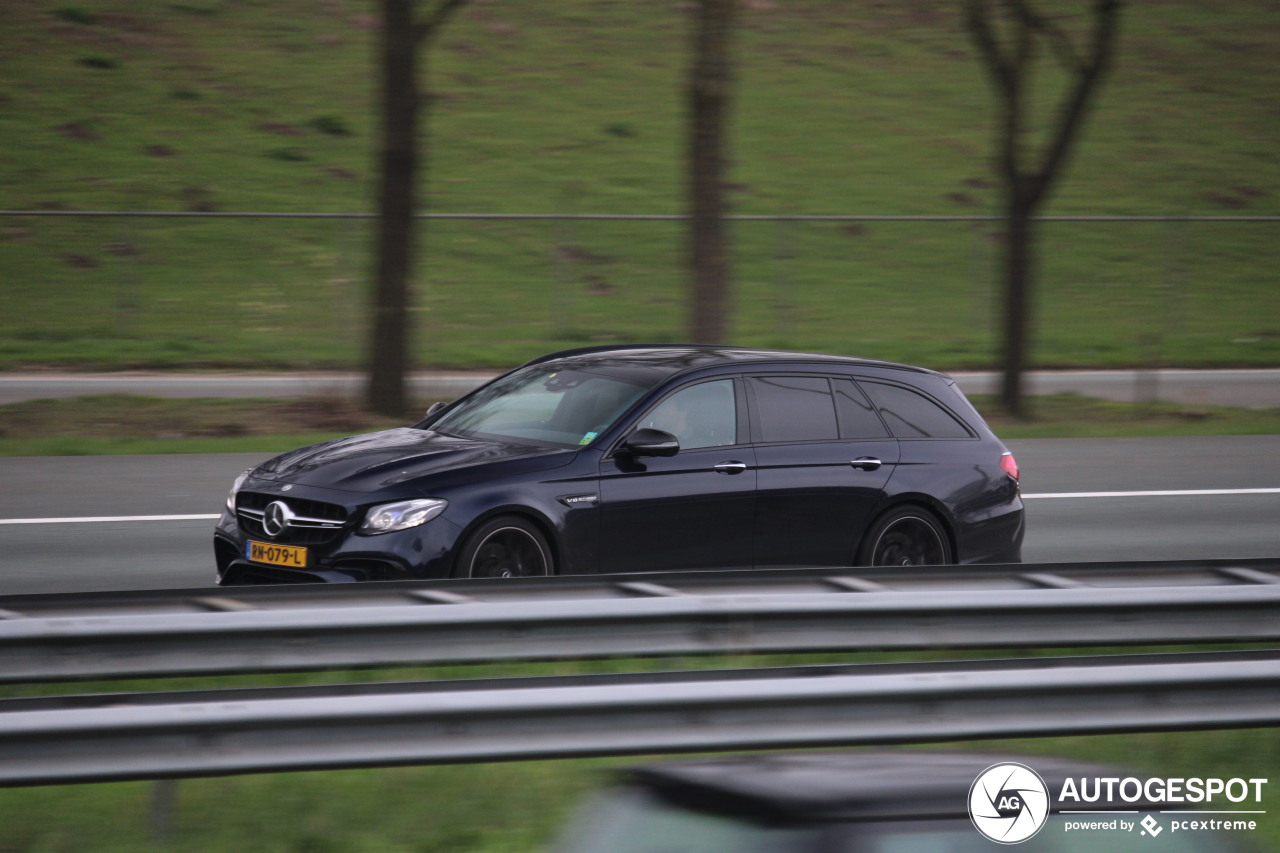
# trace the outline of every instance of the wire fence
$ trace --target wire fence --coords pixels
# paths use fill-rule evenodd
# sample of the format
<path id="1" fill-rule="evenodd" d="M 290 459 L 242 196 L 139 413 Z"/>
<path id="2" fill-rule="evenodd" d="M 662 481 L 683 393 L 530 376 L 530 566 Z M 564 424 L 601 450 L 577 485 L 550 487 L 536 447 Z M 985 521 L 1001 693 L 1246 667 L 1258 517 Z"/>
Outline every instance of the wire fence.
<path id="1" fill-rule="evenodd" d="M 36 363 L 124 366 L 355 367 L 362 363 L 376 215 L 367 213 L 182 212 L 0 210 L 0 367 Z M 992 366 L 998 349 L 1000 224 L 996 216 L 780 215 L 731 216 L 734 299 L 729 325 L 734 342 L 840 352 L 952 368 Z M 503 366 L 561 346 L 618 341 L 684 339 L 686 322 L 685 217 L 677 214 L 422 214 L 419 259 L 414 278 L 414 357 L 420 366 Z M 1037 366 L 1256 366 L 1280 364 L 1279 216 L 1056 216 L 1040 218 L 1032 359 Z"/>

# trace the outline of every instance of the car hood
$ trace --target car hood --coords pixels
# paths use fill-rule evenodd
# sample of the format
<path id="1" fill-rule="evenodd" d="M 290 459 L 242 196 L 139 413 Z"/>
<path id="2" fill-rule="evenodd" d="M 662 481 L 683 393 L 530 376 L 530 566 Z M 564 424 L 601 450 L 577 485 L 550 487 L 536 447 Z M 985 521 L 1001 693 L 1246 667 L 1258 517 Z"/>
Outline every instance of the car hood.
<path id="1" fill-rule="evenodd" d="M 254 470 L 254 476 L 296 484 L 353 491 L 372 491 L 431 475 L 483 464 L 546 457 L 549 464 L 556 456 L 567 462 L 573 452 L 560 448 L 514 443 L 499 440 L 450 436 L 422 429 L 401 428 L 354 436 L 307 447 L 275 457 Z"/>

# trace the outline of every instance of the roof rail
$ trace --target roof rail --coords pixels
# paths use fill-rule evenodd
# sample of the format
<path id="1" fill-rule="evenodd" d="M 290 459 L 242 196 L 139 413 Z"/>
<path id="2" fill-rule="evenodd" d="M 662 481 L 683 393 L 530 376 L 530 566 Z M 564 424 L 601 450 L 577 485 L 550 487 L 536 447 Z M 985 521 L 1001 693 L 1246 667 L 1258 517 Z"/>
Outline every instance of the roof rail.
<path id="1" fill-rule="evenodd" d="M 601 352 L 625 350 L 636 350 L 677 347 L 700 348 L 710 346 L 703 344 L 677 343 L 632 343 L 626 344 L 599 345 L 566 349 L 546 354 L 535 358 L 521 365 L 528 366 L 562 358 Z"/>
<path id="2" fill-rule="evenodd" d="M 672 348 L 711 350 L 727 350 L 743 353 L 758 353 L 762 356 L 785 355 L 794 357 L 835 358 L 880 367 L 899 369 L 920 373 L 934 374 L 948 378 L 944 373 L 925 367 L 895 362 L 829 353 L 815 353 L 744 346 L 668 342 L 664 343 L 637 343 L 600 345 L 567 349 L 542 355 L 522 364 L 522 368 L 558 359 L 594 353 Z"/>

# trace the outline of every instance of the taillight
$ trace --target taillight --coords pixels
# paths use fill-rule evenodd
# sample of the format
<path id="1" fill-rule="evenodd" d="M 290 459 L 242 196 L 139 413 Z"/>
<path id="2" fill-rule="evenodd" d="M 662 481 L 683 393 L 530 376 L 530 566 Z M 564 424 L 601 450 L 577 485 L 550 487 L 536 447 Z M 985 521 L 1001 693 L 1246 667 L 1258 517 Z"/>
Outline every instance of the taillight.
<path id="1" fill-rule="evenodd" d="M 1001 456 L 1000 466 L 1003 471 L 1009 476 L 1017 482 L 1020 478 L 1020 472 L 1016 460 L 1011 452 L 1007 451 Z"/>

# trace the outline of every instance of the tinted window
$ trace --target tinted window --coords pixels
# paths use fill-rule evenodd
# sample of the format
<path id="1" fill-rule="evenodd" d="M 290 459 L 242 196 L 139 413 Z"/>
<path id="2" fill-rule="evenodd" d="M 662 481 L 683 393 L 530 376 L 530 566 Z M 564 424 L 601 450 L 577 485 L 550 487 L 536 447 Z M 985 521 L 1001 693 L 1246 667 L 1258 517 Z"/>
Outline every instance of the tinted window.
<path id="1" fill-rule="evenodd" d="M 940 406 L 917 392 L 902 387 L 862 381 L 862 386 L 874 402 L 895 435 L 901 438 L 970 438 L 970 432 L 953 416 Z"/>
<path id="2" fill-rule="evenodd" d="M 676 436 L 683 450 L 736 444 L 737 412 L 733 380 L 726 379 L 698 384 L 680 390 L 665 399 L 642 420 L 640 426 L 663 430 Z"/>
<path id="3" fill-rule="evenodd" d="M 754 392 L 761 441 L 774 442 L 817 440 L 835 440 L 839 438 L 834 401 L 828 379 L 820 377 L 757 377 L 749 380 Z"/>
<path id="4" fill-rule="evenodd" d="M 831 382 L 834 393 L 839 416 L 841 437 L 847 439 L 863 439 L 887 437 L 888 431 L 865 396 L 851 380 L 836 379 Z"/>

